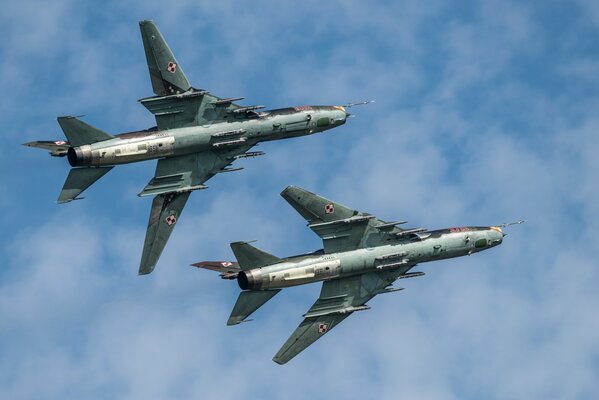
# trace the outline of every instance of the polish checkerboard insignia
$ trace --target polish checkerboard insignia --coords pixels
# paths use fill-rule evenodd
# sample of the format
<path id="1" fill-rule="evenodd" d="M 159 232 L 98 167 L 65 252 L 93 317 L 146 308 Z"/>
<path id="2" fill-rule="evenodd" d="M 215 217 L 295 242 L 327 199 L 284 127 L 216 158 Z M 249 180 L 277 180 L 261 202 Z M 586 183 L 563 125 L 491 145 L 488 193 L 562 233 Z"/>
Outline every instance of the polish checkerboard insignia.
<path id="1" fill-rule="evenodd" d="M 165 220 L 168 226 L 171 226 L 175 224 L 177 220 L 175 216 L 176 215 L 169 215 Z"/>
<path id="2" fill-rule="evenodd" d="M 327 332 L 328 328 L 328 324 L 322 323 L 320 323 L 318 327 L 318 333 L 323 334 Z"/>
<path id="3" fill-rule="evenodd" d="M 221 262 L 221 265 L 224 267 L 229 267 L 233 265 L 233 263 L 231 262 Z"/>
<path id="4" fill-rule="evenodd" d="M 171 61 L 172 62 L 169 62 L 167 66 L 167 70 L 171 73 L 175 73 L 177 68 L 177 64 Z"/>
<path id="5" fill-rule="evenodd" d="M 334 205 L 331 203 L 329 203 L 325 205 L 325 212 L 326 214 L 330 214 L 334 213 Z"/>
<path id="6" fill-rule="evenodd" d="M 54 144 L 57 145 L 64 145 L 68 142 L 64 141 L 60 141 L 61 140 L 57 141 L 54 141 Z"/>

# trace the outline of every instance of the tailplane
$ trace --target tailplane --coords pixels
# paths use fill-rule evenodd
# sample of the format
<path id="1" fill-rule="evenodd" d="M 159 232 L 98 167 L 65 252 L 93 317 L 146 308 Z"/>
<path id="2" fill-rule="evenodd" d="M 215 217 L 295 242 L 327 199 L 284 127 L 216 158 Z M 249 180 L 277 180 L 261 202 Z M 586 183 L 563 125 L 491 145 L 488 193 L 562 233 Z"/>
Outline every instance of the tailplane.
<path id="1" fill-rule="evenodd" d="M 62 190 L 57 201 L 59 203 L 66 203 L 78 199 L 77 196 L 86 189 L 98 180 L 114 167 L 110 166 L 108 167 L 94 167 L 72 168 L 69 173 Z"/>
<path id="2" fill-rule="evenodd" d="M 281 262 L 281 259 L 263 251 L 253 246 L 247 242 L 235 242 L 230 244 L 232 250 L 238 262 L 240 268 L 244 271 L 256 268 L 260 268 L 269 265 L 275 264 Z"/>
<path id="3" fill-rule="evenodd" d="M 273 290 L 250 290 L 241 292 L 227 322 L 227 325 L 235 325 L 245 321 L 245 319 L 278 293 L 281 289 Z M 280 258 L 265 252 L 253 246 L 247 242 L 235 242 L 230 244 L 232 250 L 237 260 L 239 268 L 243 271 L 247 271 L 255 268 L 259 268 L 281 262 Z"/>
<path id="4" fill-rule="evenodd" d="M 274 290 L 267 290 L 245 291 L 241 292 L 227 322 L 227 325 L 235 325 L 245 321 L 245 319 L 278 293 L 282 289 L 276 289 Z"/>
<path id="5" fill-rule="evenodd" d="M 111 139 L 114 137 L 107 133 L 88 124 L 72 116 L 57 117 L 58 122 L 66 137 L 70 146 L 77 147 Z"/>

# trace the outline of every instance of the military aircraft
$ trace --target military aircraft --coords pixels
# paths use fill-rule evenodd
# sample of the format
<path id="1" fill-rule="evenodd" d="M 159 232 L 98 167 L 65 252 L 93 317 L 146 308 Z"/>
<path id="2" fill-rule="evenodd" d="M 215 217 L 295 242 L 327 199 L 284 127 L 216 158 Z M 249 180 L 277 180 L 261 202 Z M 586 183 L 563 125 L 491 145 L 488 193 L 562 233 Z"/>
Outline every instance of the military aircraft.
<path id="1" fill-rule="evenodd" d="M 263 155 L 261 151 L 248 151 L 260 142 L 310 135 L 343 125 L 349 115 L 345 108 L 368 102 L 334 106 L 301 106 L 264 111 L 261 105 L 241 106 L 235 103 L 244 98 L 221 98 L 191 86 L 180 65 L 153 21 L 140 21 L 140 28 L 153 90 L 156 95 L 139 100 L 155 117 L 157 126 L 140 131 L 111 135 L 72 116 L 59 117 L 58 122 L 67 140 L 41 141 L 28 142 L 24 145 L 48 150 L 52 156 L 67 157 L 71 168 L 57 203 L 64 203 L 79 199 L 81 193 L 117 165 L 154 159 L 158 159 L 155 175 L 138 196 L 154 196 L 138 274 L 147 274 L 152 272 L 181 213 L 192 191 L 208 188 L 203 184 L 216 174 L 241 170 L 229 167 L 235 160 Z"/>
<path id="2" fill-rule="evenodd" d="M 247 242 L 233 242 L 230 246 L 238 262 L 223 261 L 199 262 L 192 266 L 218 271 L 223 279 L 237 279 L 241 291 L 226 325 L 239 324 L 284 288 L 316 282 L 323 281 L 320 296 L 304 316 L 303 321 L 272 359 L 277 363 L 284 364 L 293 358 L 354 312 L 370 309 L 367 302 L 378 294 L 394 292 L 403 288 L 392 288 L 393 281 L 422 276 L 425 272 L 410 272 L 415 264 L 468 255 L 495 247 L 501 243 L 506 235 L 501 229 L 524 221 L 488 227 L 464 227 L 435 230 L 420 228 L 403 229 L 399 226 L 408 221 L 385 222 L 370 214 L 354 210 L 295 186 L 289 186 L 280 194 L 307 221 L 309 226 L 323 241 L 324 249 L 315 252 L 286 258 L 279 258 L 256 248 Z"/>

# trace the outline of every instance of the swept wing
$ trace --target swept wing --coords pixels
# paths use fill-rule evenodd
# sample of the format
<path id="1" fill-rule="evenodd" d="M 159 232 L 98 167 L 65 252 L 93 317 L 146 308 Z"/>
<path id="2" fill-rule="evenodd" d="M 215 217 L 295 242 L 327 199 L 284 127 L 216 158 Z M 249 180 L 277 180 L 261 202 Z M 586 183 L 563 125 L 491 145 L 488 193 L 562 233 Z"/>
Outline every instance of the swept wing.
<path id="1" fill-rule="evenodd" d="M 273 358 L 276 363 L 283 364 L 289 361 L 317 340 L 323 336 L 354 312 L 369 309 L 366 303 L 378 294 L 396 290 L 388 288 L 396 279 L 409 270 L 412 266 L 390 271 L 379 271 L 326 281 L 322 285 L 320 296 L 304 316 L 305 318 Z"/>
<path id="2" fill-rule="evenodd" d="M 190 126 L 204 125 L 224 120 L 228 118 L 254 116 L 254 110 L 262 106 L 242 107 L 233 102 L 244 98 L 222 98 L 215 96 L 204 90 L 193 88 L 190 84 L 180 65 L 170 48 L 153 21 L 148 20 L 140 22 L 140 29 L 153 90 L 156 96 L 146 98 L 139 100 L 147 109 L 155 115 L 158 128 L 164 130 Z"/>
<path id="3" fill-rule="evenodd" d="M 370 214 L 354 210 L 298 187 L 289 185 L 280 195 L 308 222 L 308 227 L 314 231 L 323 241 L 325 253 L 330 253 L 355 250 L 361 248 L 380 245 L 391 239 L 416 233 L 425 230 L 420 228 L 406 230 L 398 227 L 407 221 L 387 222 L 381 220 Z"/>
<path id="4" fill-rule="evenodd" d="M 139 275 L 148 274 L 152 272 L 178 220 L 192 190 L 207 188 L 202 184 L 219 172 L 225 172 L 224 168 L 235 160 L 236 156 L 242 155 L 252 147 L 250 145 L 230 150 L 215 150 L 158 160 L 155 175 L 139 195 L 142 196 L 155 195 L 152 205 L 139 270 Z"/>

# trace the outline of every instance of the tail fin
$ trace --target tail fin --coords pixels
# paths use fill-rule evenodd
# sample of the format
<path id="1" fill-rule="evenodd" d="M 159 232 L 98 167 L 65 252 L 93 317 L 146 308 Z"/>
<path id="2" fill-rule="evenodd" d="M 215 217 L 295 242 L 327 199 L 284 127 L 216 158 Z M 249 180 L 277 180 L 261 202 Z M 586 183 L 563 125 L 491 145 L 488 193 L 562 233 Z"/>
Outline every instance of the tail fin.
<path id="1" fill-rule="evenodd" d="M 230 244 L 232 250 L 238 262 L 239 266 L 243 271 L 275 264 L 281 262 L 279 258 L 263 251 L 246 242 L 235 242 Z"/>
<path id="2" fill-rule="evenodd" d="M 235 325 L 242 322 L 250 315 L 278 293 L 282 289 L 277 289 L 275 290 L 268 290 L 246 291 L 241 292 L 227 322 L 227 325 Z"/>
<path id="3" fill-rule="evenodd" d="M 57 118 L 59 124 L 68 140 L 70 146 L 74 146 L 75 147 L 94 143 L 114 138 L 105 132 L 94 127 L 72 116 L 64 116 Z"/>
<path id="4" fill-rule="evenodd" d="M 62 190 L 57 201 L 59 203 L 65 203 L 74 200 L 82 192 L 112 169 L 114 167 L 85 167 L 83 168 L 72 168 L 69 173 Z"/>
<path id="5" fill-rule="evenodd" d="M 146 58 L 154 93 L 159 96 L 165 96 L 184 92 L 190 89 L 191 87 L 183 71 L 179 65 L 168 45 L 153 21 L 149 20 L 139 21 Z"/>

